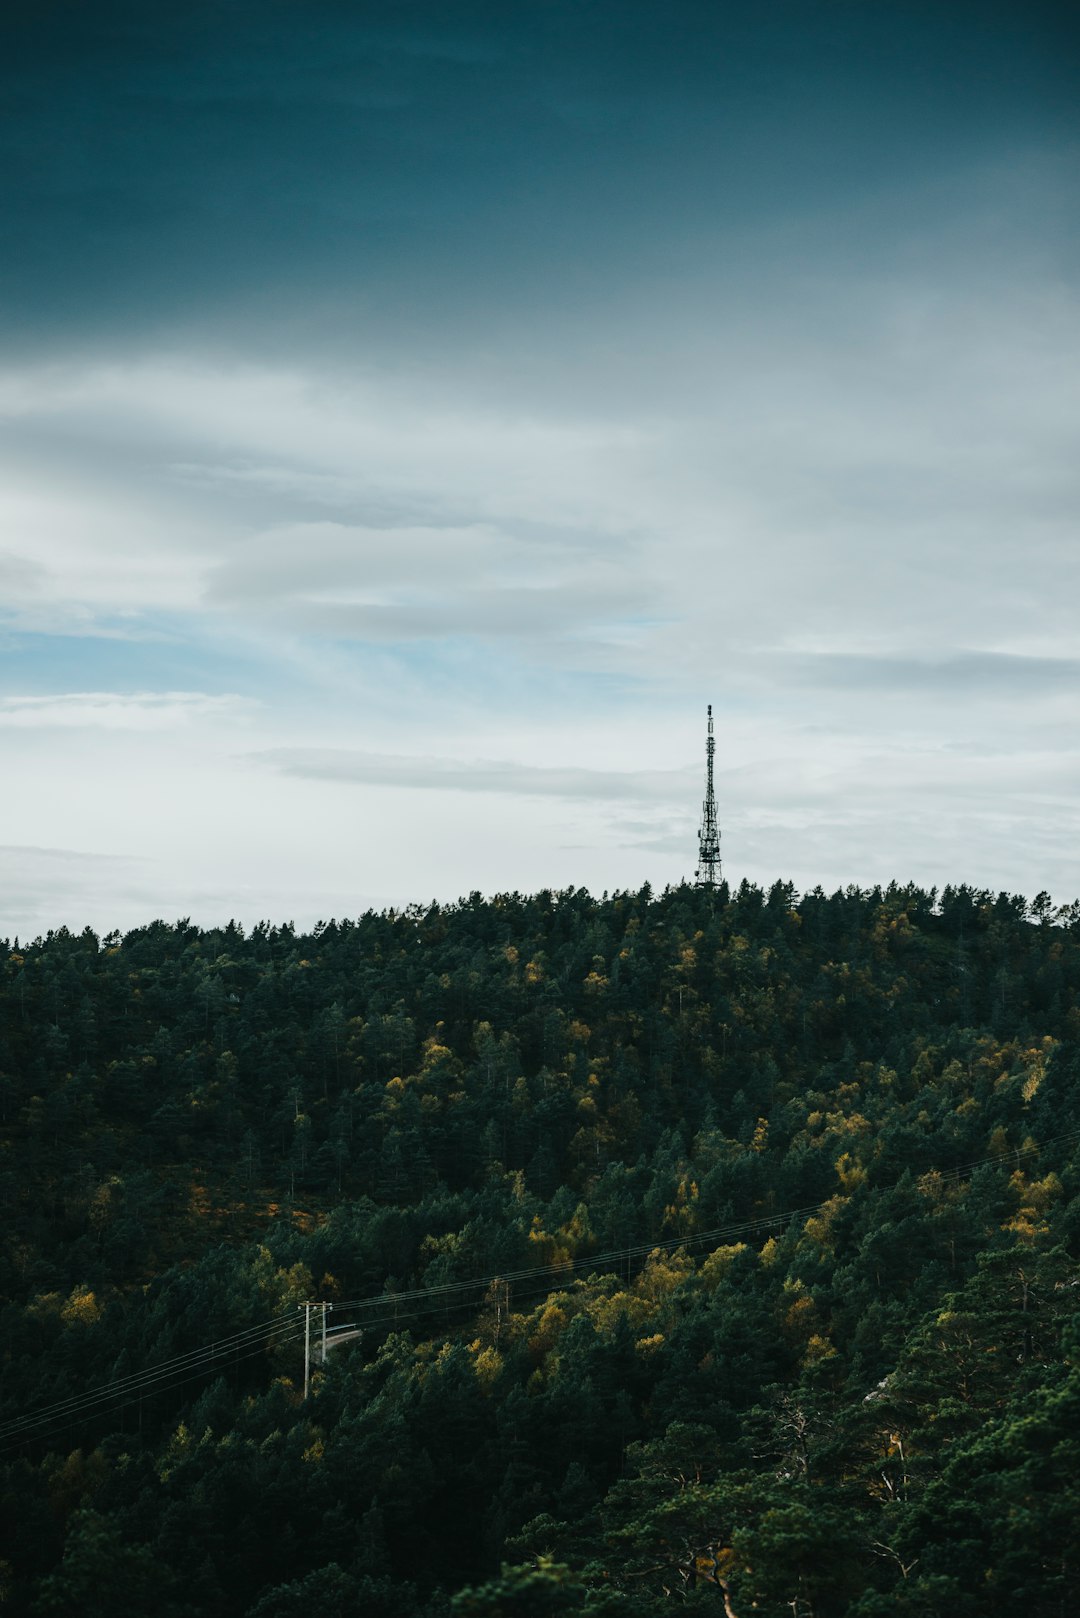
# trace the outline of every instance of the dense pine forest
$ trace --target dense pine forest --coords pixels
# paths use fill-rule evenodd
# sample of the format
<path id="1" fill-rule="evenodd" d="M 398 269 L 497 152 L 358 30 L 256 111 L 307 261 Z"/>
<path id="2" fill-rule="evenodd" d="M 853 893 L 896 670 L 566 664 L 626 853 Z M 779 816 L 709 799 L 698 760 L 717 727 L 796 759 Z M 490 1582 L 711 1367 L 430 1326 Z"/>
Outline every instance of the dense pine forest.
<path id="1" fill-rule="evenodd" d="M 517 1618 L 710 1612 L 728 1618 L 1072 1613 L 1080 1556 L 1080 909 L 965 889 L 809 892 L 737 889 L 507 895 L 317 926 L 202 929 L 186 921 L 99 938 L 89 931 L 4 946 L 0 987 L 2 1603 L 13 1615 L 160 1615 L 164 1618 Z M 322 1306 L 342 1342 L 321 1356 Z M 308 1302 L 312 1352 L 305 1400 L 304 1321 Z"/>

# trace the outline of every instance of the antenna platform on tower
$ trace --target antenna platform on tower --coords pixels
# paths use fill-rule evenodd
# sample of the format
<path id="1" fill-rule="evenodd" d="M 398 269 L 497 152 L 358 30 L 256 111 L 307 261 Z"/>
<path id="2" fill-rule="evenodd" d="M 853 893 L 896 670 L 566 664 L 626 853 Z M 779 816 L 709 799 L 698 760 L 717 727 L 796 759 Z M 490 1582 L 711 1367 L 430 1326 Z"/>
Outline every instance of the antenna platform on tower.
<path id="1" fill-rule="evenodd" d="M 699 833 L 699 853 L 695 879 L 696 885 L 712 889 L 716 887 L 721 877 L 720 836 L 717 824 L 716 805 L 714 790 L 714 769 L 715 739 L 711 703 L 708 710 L 707 755 L 707 785 L 703 808 L 702 824 Z"/>

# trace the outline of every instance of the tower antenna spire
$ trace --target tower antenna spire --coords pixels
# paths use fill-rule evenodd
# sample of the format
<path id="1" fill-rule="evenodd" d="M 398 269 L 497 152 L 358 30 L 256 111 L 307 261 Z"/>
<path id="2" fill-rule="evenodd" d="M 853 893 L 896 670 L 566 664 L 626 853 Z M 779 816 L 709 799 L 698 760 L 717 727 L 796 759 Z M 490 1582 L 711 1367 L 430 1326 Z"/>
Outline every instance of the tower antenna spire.
<path id="1" fill-rule="evenodd" d="M 706 794 L 704 801 L 702 821 L 699 833 L 699 856 L 694 882 L 699 886 L 711 889 L 715 888 L 721 877 L 720 836 L 717 823 L 714 776 L 715 737 L 711 703 L 708 707 Z"/>

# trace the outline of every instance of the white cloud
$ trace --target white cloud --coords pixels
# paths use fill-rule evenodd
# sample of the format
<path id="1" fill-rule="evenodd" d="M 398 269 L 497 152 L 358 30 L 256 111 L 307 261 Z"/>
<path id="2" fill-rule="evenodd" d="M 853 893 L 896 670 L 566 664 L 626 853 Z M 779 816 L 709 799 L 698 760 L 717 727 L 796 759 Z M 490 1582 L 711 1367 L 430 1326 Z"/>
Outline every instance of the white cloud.
<path id="1" fill-rule="evenodd" d="M 0 552 L 0 591 L 3 599 L 10 603 L 33 596 L 45 586 L 49 575 L 43 565 L 29 557 L 8 552 Z"/>
<path id="2" fill-rule="evenodd" d="M 299 926 L 311 926 L 317 920 L 405 902 L 400 896 L 359 892 L 355 887 L 304 879 L 305 872 L 278 882 L 270 896 L 264 882 L 229 875 L 216 860 L 202 876 L 177 861 L 28 845 L 0 845 L 0 939 L 26 941 L 64 926 L 77 933 L 88 925 L 101 933 L 138 927 L 158 918 L 168 921 L 191 915 L 203 926 L 220 925 L 235 917 L 248 925 L 265 918 L 276 922 L 294 918 Z"/>
<path id="3" fill-rule="evenodd" d="M 487 524 L 383 527 L 321 522 L 286 525 L 257 534 L 237 547 L 207 574 L 206 602 L 214 607 L 272 620 L 300 632 L 369 641 L 436 639 L 458 636 L 559 640 L 572 635 L 604 636 L 632 616 L 645 616 L 656 609 L 648 579 L 634 576 L 632 545 L 617 560 L 557 533 L 523 537 Z"/>
<path id="4" fill-rule="evenodd" d="M 582 666 L 581 635 L 597 645 L 595 667 L 693 681 L 764 647 L 944 657 L 959 649 L 1077 655 L 1075 513 L 1079 490 L 1067 425 L 1080 414 L 1080 313 L 1068 297 L 973 286 L 929 289 L 880 281 L 820 292 L 821 336 L 778 320 L 703 317 L 706 289 L 696 286 L 680 316 L 661 314 L 673 348 L 666 356 L 646 334 L 638 361 L 558 353 L 556 393 L 539 358 L 527 377 L 404 372 L 360 376 L 159 356 L 126 364 L 9 371 L 0 398 L 23 433 L 93 442 L 103 463 L 119 456 L 114 486 L 52 492 L 21 551 L 52 568 L 69 599 L 93 613 L 170 605 L 196 615 L 211 607 L 262 634 L 280 628 L 336 641 L 520 635 L 558 667 Z M 143 469 L 138 501 L 129 494 L 132 456 Z"/>
<path id="5" fill-rule="evenodd" d="M 253 701 L 230 694 L 218 695 L 184 691 L 124 693 L 90 691 L 44 696 L 25 696 L 0 699 L 0 728 L 34 731 L 60 728 L 81 730 L 97 728 L 124 731 L 154 731 L 174 729 L 206 719 L 233 721 L 248 719 L 257 706 Z"/>
<path id="6" fill-rule="evenodd" d="M 0 939 L 29 938 L 65 925 L 77 931 L 88 925 L 111 926 L 105 918 L 122 903 L 122 895 L 134 879 L 137 888 L 138 862 L 121 856 L 107 856 L 78 850 L 21 845 L 0 845 Z"/>
<path id="7" fill-rule="evenodd" d="M 594 800 L 598 802 L 631 803 L 641 800 L 685 801 L 696 788 L 697 778 L 694 770 L 603 770 L 575 767 L 544 766 L 500 760 L 376 754 L 344 749 L 280 748 L 253 755 L 283 773 L 309 779 L 372 786 L 395 786 L 424 790 L 453 791 Z"/>
<path id="8" fill-rule="evenodd" d="M 618 348 L 611 336 L 497 373 L 458 354 L 452 377 L 407 368 L 346 378 L 328 368 L 148 356 L 123 364 L 9 368 L 0 391 L 12 432 L 1 514 L 0 607 L 8 628 L 87 636 L 173 635 L 189 659 L 181 672 L 150 676 L 147 646 L 132 645 L 128 694 L 109 689 L 116 673 L 20 681 L 0 708 L 10 778 L 26 781 L 11 835 L 70 842 L 76 804 L 91 854 L 138 848 L 141 904 L 252 915 L 355 908 L 346 895 L 449 896 L 474 888 L 585 881 L 596 888 L 675 879 L 693 868 L 703 703 L 717 705 L 724 860 L 739 874 L 830 883 L 908 876 L 1070 892 L 1078 887 L 1075 741 L 1080 715 L 1076 469 L 1066 433 L 1080 412 L 1077 308 L 1061 293 L 944 286 L 935 296 L 882 282 L 822 290 L 822 330 L 774 311 L 724 310 L 696 287 Z M 164 685 L 214 685 L 199 663 L 217 654 L 245 660 L 245 691 L 264 683 L 262 706 Z M 59 866 L 40 904 L 63 903 Z"/>
<path id="9" fill-rule="evenodd" d="M 213 531 L 199 530 L 165 501 L 133 494 L 121 469 L 112 483 L 59 465 L 45 470 L 9 454 L 0 470 L 0 528 L 9 549 L 6 567 L 0 563 L 0 625 L 30 633 L 142 637 L 153 630 L 144 620 L 158 611 L 184 611 L 197 601 L 201 570 L 213 557 Z"/>

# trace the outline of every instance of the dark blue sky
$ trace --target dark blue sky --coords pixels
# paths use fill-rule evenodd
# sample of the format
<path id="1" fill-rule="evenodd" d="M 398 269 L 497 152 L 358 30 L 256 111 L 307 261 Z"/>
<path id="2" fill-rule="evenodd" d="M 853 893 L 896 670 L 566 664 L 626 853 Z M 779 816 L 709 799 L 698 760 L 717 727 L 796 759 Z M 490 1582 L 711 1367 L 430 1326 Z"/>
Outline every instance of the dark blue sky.
<path id="1" fill-rule="evenodd" d="M 790 292 L 799 262 L 880 265 L 926 252 L 921 232 L 943 226 L 987 166 L 1029 161 L 1036 170 L 1002 216 L 980 222 L 989 253 L 1022 224 L 1048 258 L 1075 253 L 1076 15 L 1072 8 L 1033 5 L 723 4 L 344 5 L 296 4 L 148 6 L 34 4 L 9 17 L 4 51 L 3 315 L 8 343 L 129 342 L 176 328 L 262 346 L 476 342 L 490 332 L 515 344 L 521 319 L 586 320 L 631 288 L 714 274 L 723 286 L 763 277 Z"/>

